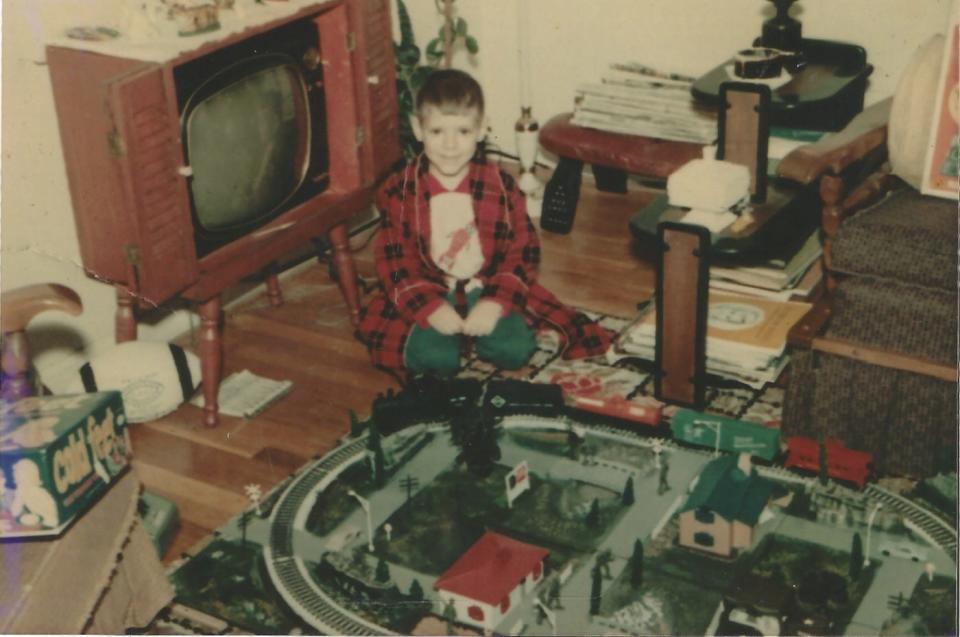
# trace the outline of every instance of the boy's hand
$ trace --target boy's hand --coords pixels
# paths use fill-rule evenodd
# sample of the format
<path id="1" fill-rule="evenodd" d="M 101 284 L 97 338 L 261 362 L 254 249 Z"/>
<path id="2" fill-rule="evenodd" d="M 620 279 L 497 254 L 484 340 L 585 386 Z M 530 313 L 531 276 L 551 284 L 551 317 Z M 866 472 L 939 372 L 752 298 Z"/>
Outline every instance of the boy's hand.
<path id="1" fill-rule="evenodd" d="M 480 300 L 476 304 L 465 320 L 463 326 L 463 333 L 470 336 L 485 336 L 491 333 L 494 329 L 497 323 L 503 314 L 503 308 L 498 302 L 487 300 Z"/>
<path id="2" fill-rule="evenodd" d="M 464 321 L 452 306 L 447 303 L 443 303 L 432 313 L 427 318 L 427 323 L 435 330 L 441 334 L 446 335 L 451 335 L 463 332 L 464 325 Z"/>

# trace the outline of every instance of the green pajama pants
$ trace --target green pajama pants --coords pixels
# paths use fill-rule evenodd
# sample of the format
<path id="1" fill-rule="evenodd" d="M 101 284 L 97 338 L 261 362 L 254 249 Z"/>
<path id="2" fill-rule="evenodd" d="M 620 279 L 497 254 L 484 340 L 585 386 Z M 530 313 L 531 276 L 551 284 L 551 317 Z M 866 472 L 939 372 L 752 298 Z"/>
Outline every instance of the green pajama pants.
<path id="1" fill-rule="evenodd" d="M 462 334 L 444 335 L 431 328 L 423 328 L 414 324 L 405 346 L 404 359 L 407 370 L 413 373 L 429 373 L 444 377 L 452 376 L 459 370 L 461 346 L 464 338 Z M 498 321 L 494 329 L 489 335 L 473 339 L 477 356 L 501 369 L 518 369 L 527 363 L 536 346 L 534 333 L 519 314 L 509 313 Z M 467 294 L 467 307 L 471 310 L 480 296 L 480 290 L 474 290 Z M 452 305 L 454 301 L 452 292 L 447 299 Z"/>

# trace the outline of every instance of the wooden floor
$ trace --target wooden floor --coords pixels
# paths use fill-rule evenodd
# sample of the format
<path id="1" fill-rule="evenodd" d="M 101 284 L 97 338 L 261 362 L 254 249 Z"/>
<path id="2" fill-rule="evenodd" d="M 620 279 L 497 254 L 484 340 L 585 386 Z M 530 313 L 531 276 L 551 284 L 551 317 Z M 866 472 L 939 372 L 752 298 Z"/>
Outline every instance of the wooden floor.
<path id="1" fill-rule="evenodd" d="M 164 561 L 169 563 L 248 505 L 243 487 L 254 482 L 268 490 L 311 459 L 330 450 L 347 430 L 350 410 L 365 416 L 376 393 L 397 384 L 390 376 L 371 367 L 365 348 L 354 339 L 344 303 L 325 266 L 312 261 L 281 276 L 285 304 L 272 308 L 262 290 L 227 310 L 224 327 L 224 374 L 247 369 L 266 377 L 293 380 L 294 390 L 258 417 L 248 420 L 222 416 L 218 428 L 203 429 L 200 409 L 187 405 L 164 419 L 132 427 L 135 467 L 146 488 L 176 502 L 181 523 Z M 632 251 L 627 219 L 656 193 L 631 184 L 628 194 L 598 193 L 586 176 L 573 232 L 564 236 L 541 232 L 544 256 L 539 280 L 568 304 L 623 316 L 631 316 L 637 303 L 650 297 L 655 283 L 651 255 L 637 256 Z M 369 234 L 353 237 L 359 274 L 372 282 L 374 278 Z M 197 352 L 196 334 L 188 334 L 179 342 Z"/>

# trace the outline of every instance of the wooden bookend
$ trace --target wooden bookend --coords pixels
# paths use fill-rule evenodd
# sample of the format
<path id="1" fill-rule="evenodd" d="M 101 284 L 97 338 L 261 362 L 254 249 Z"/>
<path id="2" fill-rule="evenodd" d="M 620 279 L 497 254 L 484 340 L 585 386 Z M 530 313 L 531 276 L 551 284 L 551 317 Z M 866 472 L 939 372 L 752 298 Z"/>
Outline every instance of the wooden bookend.
<path id="1" fill-rule="evenodd" d="M 655 396 L 660 400 L 699 409 L 703 408 L 705 401 L 706 337 L 708 298 L 710 232 L 704 227 L 664 221 L 658 227 L 658 237 L 661 248 L 657 273 L 656 290 Z"/>
<path id="2" fill-rule="evenodd" d="M 769 87 L 761 84 L 734 82 L 728 82 L 721 85 L 719 93 L 721 106 L 718 115 L 718 142 L 716 158 L 747 166 L 751 175 L 751 200 L 755 203 L 763 203 L 766 199 L 767 171 L 769 126 L 768 118 L 771 96 Z"/>

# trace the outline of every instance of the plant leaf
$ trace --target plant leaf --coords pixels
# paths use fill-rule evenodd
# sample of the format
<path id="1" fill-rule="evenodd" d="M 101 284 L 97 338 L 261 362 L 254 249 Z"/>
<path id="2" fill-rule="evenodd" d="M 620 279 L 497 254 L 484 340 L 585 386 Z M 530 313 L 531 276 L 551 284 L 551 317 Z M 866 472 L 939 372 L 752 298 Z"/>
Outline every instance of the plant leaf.
<path id="1" fill-rule="evenodd" d="M 426 51 L 426 56 L 430 59 L 436 59 L 442 57 L 443 54 L 442 49 L 442 42 L 440 38 L 435 38 L 428 43 Z"/>
<path id="2" fill-rule="evenodd" d="M 465 20 L 461 17 L 456 20 L 456 24 L 455 31 L 458 36 L 466 36 L 467 32 L 467 24 Z"/>
<path id="3" fill-rule="evenodd" d="M 465 43 L 466 47 L 470 54 L 474 55 L 479 52 L 479 46 L 477 40 L 472 36 L 467 35 L 465 39 Z"/>

